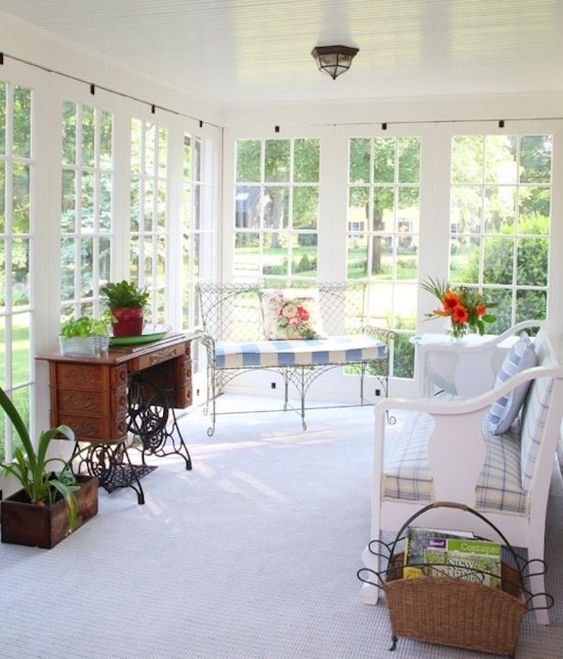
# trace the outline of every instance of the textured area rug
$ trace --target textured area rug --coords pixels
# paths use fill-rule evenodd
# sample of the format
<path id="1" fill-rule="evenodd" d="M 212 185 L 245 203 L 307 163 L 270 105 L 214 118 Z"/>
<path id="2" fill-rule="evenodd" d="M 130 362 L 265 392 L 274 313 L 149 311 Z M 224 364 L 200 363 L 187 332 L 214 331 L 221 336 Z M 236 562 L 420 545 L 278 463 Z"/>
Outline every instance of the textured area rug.
<path id="1" fill-rule="evenodd" d="M 220 417 L 214 438 L 206 437 L 207 422 L 196 409 L 179 421 L 192 453 L 194 471 L 184 471 L 182 459 L 150 460 L 159 467 L 143 480 L 147 504 L 138 506 L 134 492 L 124 489 L 109 495 L 101 490 L 99 515 L 50 551 L 7 545 L 0 546 L 0 657 L 7 659 L 260 658 L 267 659 L 306 658 L 331 659 L 387 657 L 472 657 L 489 656 L 400 639 L 396 652 L 389 655 L 390 631 L 385 605 L 371 607 L 361 604 L 356 571 L 361 567 L 360 554 L 369 537 L 373 413 L 370 408 L 310 411 L 307 432 L 302 432 L 298 416 L 290 412 Z M 557 598 L 550 628 L 538 627 L 532 615 L 524 617 L 517 657 L 559 657 L 563 646 L 563 560 L 559 549 L 563 544 L 563 493 L 560 482 L 554 477 L 549 515 L 548 548 L 548 589 Z M 248 402 L 224 398 L 234 409 Z"/>

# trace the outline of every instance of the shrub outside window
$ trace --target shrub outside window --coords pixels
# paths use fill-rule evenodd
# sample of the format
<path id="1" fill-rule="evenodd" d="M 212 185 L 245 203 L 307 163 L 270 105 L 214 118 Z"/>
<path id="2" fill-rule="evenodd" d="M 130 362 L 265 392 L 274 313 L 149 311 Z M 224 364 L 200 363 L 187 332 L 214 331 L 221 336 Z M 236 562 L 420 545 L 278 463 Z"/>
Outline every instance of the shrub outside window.
<path id="1" fill-rule="evenodd" d="M 452 138 L 451 208 L 450 213 L 450 279 L 455 286 L 462 284 L 477 287 L 500 306 L 494 311 L 498 319 L 487 331 L 500 333 L 517 322 L 529 319 L 544 319 L 546 315 L 551 202 L 552 135 L 463 135 Z"/>

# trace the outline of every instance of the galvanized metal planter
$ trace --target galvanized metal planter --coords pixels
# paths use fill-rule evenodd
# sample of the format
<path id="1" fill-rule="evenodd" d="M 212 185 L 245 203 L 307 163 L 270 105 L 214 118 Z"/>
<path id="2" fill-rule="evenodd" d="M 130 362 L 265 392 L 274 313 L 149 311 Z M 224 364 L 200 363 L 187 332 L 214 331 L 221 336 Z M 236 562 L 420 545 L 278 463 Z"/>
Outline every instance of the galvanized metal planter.
<path id="1" fill-rule="evenodd" d="M 109 347 L 109 336 L 77 337 L 68 338 L 63 336 L 59 336 L 59 343 L 61 354 L 67 355 L 88 356 L 101 356 L 106 355 Z"/>

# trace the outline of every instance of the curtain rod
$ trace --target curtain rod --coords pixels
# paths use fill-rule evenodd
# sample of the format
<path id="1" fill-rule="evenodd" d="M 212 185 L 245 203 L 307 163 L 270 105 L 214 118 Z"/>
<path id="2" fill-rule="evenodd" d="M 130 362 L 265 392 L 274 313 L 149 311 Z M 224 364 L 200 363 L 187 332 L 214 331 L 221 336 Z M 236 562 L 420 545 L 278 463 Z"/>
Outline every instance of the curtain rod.
<path id="1" fill-rule="evenodd" d="M 380 125 L 382 130 L 387 130 L 389 126 L 398 125 L 418 125 L 441 124 L 472 123 L 495 122 L 499 128 L 505 128 L 507 122 L 549 121 L 563 121 L 563 116 L 550 116 L 546 117 L 524 117 L 499 119 L 490 117 L 486 118 L 455 119 L 421 120 L 402 120 L 382 122 L 339 122 L 319 123 L 311 124 L 317 127 L 361 126 L 375 126 Z"/>
<path id="2" fill-rule="evenodd" d="M 149 106 L 153 115 L 157 109 L 198 122 L 201 129 L 204 122 L 200 118 L 166 107 L 151 102 L 133 95 L 101 85 L 96 84 L 74 75 L 57 70 L 48 67 L 16 56 L 10 55 L 4 52 L 0 52 L 0 65 L 4 64 L 6 58 L 13 60 L 28 66 L 36 68 L 45 72 L 57 75 L 67 79 L 87 85 L 92 95 L 95 95 L 96 88 L 97 89 Z M 221 130 L 222 126 L 209 121 L 205 121 L 205 123 Z"/>
<path id="3" fill-rule="evenodd" d="M 155 114 L 157 109 L 198 122 L 201 129 L 204 122 L 198 117 L 156 104 L 133 95 L 101 85 L 96 84 L 79 77 L 15 56 L 0 51 L 0 66 L 4 64 L 5 57 L 18 62 L 38 69 L 88 86 L 91 94 L 94 95 L 96 89 L 147 105 L 151 108 L 151 113 Z M 381 125 L 382 130 L 387 130 L 390 125 L 417 125 L 496 122 L 500 128 L 505 128 L 505 122 L 540 121 L 562 121 L 563 117 L 557 116 L 555 117 L 544 117 L 506 118 L 502 119 L 494 118 L 449 119 L 429 120 L 404 120 L 381 122 L 344 122 L 314 123 L 310 126 L 321 127 L 354 126 L 370 126 Z M 225 127 L 206 120 L 205 123 L 217 129 L 222 129 Z M 279 132 L 279 126 L 276 126 L 275 132 Z"/>

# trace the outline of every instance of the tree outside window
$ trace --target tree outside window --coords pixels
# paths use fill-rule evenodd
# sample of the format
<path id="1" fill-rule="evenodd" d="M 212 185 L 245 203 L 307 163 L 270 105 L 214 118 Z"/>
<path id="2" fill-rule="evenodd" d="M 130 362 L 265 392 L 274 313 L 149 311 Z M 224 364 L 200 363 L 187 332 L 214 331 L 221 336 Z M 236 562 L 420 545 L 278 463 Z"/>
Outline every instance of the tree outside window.
<path id="1" fill-rule="evenodd" d="M 371 324 L 395 330 L 397 334 L 394 349 L 392 372 L 397 377 L 413 377 L 414 351 L 409 341 L 416 324 L 420 198 L 420 140 L 416 137 L 358 137 L 349 140 L 347 277 L 350 282 L 358 282 L 358 292 L 367 288 L 368 317 Z"/>
<path id="2" fill-rule="evenodd" d="M 497 320 L 488 330 L 494 333 L 500 333 L 521 320 L 542 319 L 546 317 L 551 200 L 552 135 L 463 135 L 452 139 L 452 173 L 450 219 L 450 279 L 455 286 L 462 284 L 477 287 L 485 292 L 487 298 L 499 303 L 495 313 Z"/>
<path id="3" fill-rule="evenodd" d="M 317 277 L 317 261 L 320 143 L 318 139 L 305 138 L 301 139 L 238 140 L 236 144 L 236 174 L 234 218 L 235 232 L 234 277 L 236 281 L 253 281 L 260 279 L 268 286 L 284 286 L 301 282 L 314 281 Z"/>

